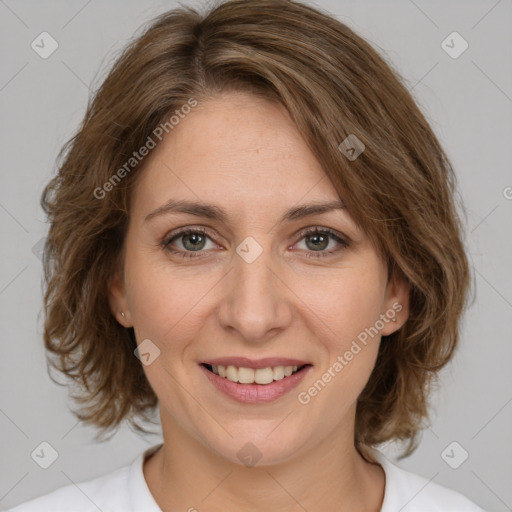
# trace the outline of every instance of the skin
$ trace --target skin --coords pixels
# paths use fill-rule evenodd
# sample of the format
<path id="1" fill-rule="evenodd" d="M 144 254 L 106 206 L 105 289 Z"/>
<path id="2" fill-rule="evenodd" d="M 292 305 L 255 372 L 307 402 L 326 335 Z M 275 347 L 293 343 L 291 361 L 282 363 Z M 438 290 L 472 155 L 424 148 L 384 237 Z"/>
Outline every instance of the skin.
<path id="1" fill-rule="evenodd" d="M 111 310 L 122 325 L 134 328 L 138 343 L 148 338 L 160 349 L 160 356 L 143 369 L 159 400 L 164 446 L 145 462 L 143 470 L 150 491 L 162 510 L 255 511 L 379 511 L 384 496 L 385 476 L 380 465 L 367 463 L 353 447 L 356 401 L 374 369 L 381 335 L 388 335 L 405 323 L 408 313 L 408 291 L 404 282 L 388 281 L 385 263 L 345 208 L 281 223 L 276 222 L 287 209 L 300 205 L 340 199 L 336 191 L 282 106 L 242 93 L 227 93 L 205 100 L 181 121 L 150 154 L 133 194 L 122 269 L 114 275 L 109 285 Z M 270 357 L 295 357 L 314 365 L 299 386 L 276 401 L 265 404 L 241 404 L 219 392 L 204 375 L 198 365 L 204 359 L 223 356 Z M 350 346 L 360 332 L 369 327 L 396 303 L 403 305 L 396 322 L 387 321 L 382 329 L 306 406 L 297 400 L 298 392 L 307 390 Z M 167 213 L 145 221 L 145 217 L 171 198 L 213 203 L 227 211 L 228 223 L 183 213 Z M 160 242 L 181 227 L 205 228 L 208 236 L 200 240 L 199 257 L 184 258 L 165 249 Z M 313 227 L 332 229 L 350 242 L 346 248 L 331 237 L 318 249 L 313 235 L 301 236 L 303 229 Z M 262 254 L 250 264 L 237 254 L 236 247 L 250 235 L 261 245 Z M 254 467 L 243 466 L 236 453 L 250 441 L 263 455 Z M 190 235 L 173 240 L 172 249 L 197 255 Z"/>

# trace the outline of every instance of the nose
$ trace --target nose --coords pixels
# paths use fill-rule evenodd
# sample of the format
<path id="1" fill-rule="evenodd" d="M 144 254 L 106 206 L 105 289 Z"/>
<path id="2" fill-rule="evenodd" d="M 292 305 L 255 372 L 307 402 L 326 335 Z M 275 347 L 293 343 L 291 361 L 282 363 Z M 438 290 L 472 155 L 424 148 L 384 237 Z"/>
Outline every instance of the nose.
<path id="1" fill-rule="evenodd" d="M 249 263 L 237 253 L 233 259 L 233 267 L 224 280 L 222 299 L 218 309 L 218 317 L 223 328 L 237 333 L 241 340 L 249 342 L 265 342 L 287 328 L 291 321 L 292 317 L 291 305 L 290 301 L 293 294 L 286 284 L 282 269 L 272 258 L 270 249 L 264 249 L 257 259 Z"/>

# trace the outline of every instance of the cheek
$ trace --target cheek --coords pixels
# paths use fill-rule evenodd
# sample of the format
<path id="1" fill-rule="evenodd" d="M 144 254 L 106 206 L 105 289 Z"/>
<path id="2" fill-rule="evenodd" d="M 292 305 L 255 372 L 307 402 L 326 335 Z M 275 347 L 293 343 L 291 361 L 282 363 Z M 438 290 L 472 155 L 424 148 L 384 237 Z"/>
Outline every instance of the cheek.
<path id="1" fill-rule="evenodd" d="M 333 292 L 334 284 L 328 287 L 331 299 L 322 303 L 324 314 L 322 320 L 329 328 L 323 330 L 325 336 L 317 340 L 322 346 L 323 356 L 314 378 L 301 388 L 303 394 L 298 397 L 301 404 L 309 403 L 308 410 L 322 415 L 326 424 L 340 424 L 350 409 L 354 407 L 374 368 L 378 353 L 381 337 L 379 332 L 371 330 L 380 314 L 380 295 L 373 293 L 366 288 L 355 283 L 349 283 L 348 279 L 344 288 L 336 293 Z"/>
<path id="2" fill-rule="evenodd" d="M 165 260 L 162 255 L 154 252 L 146 253 L 140 250 L 127 253 L 125 265 L 128 301 L 135 328 L 136 337 L 139 342 L 148 338 L 156 343 L 164 355 L 178 352 L 193 339 L 204 323 L 205 316 L 209 313 L 215 287 L 220 278 L 214 272 L 204 273 L 198 276 L 197 270 L 178 269 L 176 265 Z"/>
<path id="3" fill-rule="evenodd" d="M 372 269 L 370 265 L 365 269 L 348 268 L 342 270 L 335 276 L 331 275 L 326 277 L 321 286 L 303 286 L 301 294 L 304 302 L 314 314 L 323 324 L 332 339 L 331 344 L 337 345 L 341 349 L 361 332 L 374 325 L 382 310 L 385 285 L 377 268 Z"/>
<path id="4" fill-rule="evenodd" d="M 375 325 L 382 311 L 385 288 L 385 276 L 378 262 L 372 260 L 359 267 L 346 268 L 339 272 L 336 278 L 326 279 L 323 286 L 315 288 L 305 287 L 304 301 L 310 308 L 309 317 L 312 323 L 316 322 L 315 332 L 322 332 L 318 339 L 325 352 L 321 362 L 320 377 L 326 384 L 318 383 L 319 397 L 315 399 L 317 406 L 336 403 L 331 412 L 338 420 L 343 415 L 346 407 L 354 403 L 366 384 L 374 367 L 380 343 L 380 332 L 375 330 Z M 317 390 L 311 389 L 313 395 Z"/>

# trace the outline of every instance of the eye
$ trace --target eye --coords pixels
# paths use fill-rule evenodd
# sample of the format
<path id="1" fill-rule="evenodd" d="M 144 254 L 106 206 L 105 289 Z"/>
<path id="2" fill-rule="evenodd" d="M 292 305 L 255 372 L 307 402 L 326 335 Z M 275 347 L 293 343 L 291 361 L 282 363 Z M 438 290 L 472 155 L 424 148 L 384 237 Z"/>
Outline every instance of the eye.
<path id="1" fill-rule="evenodd" d="M 300 232 L 301 241 L 305 240 L 307 254 L 306 255 L 307 258 L 326 257 L 339 252 L 344 249 L 349 247 L 349 242 L 338 233 L 327 228 L 320 228 L 317 227 Z M 331 250 L 326 250 L 329 246 L 331 244 Z M 331 242 L 335 242 L 332 245 Z"/>
<path id="2" fill-rule="evenodd" d="M 208 234 L 206 230 L 201 228 L 187 228 L 167 236 L 160 244 L 169 252 L 180 256 L 184 258 L 194 258 L 201 257 L 210 249 L 216 248 L 212 238 Z M 340 234 L 327 228 L 322 228 L 314 227 L 300 232 L 300 241 L 304 240 L 306 247 L 305 249 L 307 258 L 327 257 L 341 251 L 349 246 L 349 242 Z M 212 244 L 209 248 L 208 241 Z M 335 246 L 327 250 L 331 245 Z"/>
<path id="3" fill-rule="evenodd" d="M 203 252 L 204 249 L 208 249 L 207 244 L 207 240 L 213 243 L 210 237 L 204 229 L 198 228 L 191 229 L 190 227 L 186 229 L 175 233 L 163 240 L 162 244 L 166 250 L 174 254 L 177 254 L 183 257 L 198 257 L 198 254 L 192 254 Z M 183 246 L 177 250 L 173 249 L 172 246 L 176 240 L 180 243 L 176 244 Z"/>

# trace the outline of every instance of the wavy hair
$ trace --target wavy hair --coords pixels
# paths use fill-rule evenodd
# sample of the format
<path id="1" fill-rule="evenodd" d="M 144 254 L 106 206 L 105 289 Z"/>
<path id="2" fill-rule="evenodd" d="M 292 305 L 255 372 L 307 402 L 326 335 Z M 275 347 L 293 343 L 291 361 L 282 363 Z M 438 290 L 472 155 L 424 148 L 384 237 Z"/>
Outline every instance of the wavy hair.
<path id="1" fill-rule="evenodd" d="M 457 207 L 455 174 L 446 154 L 397 71 L 367 42 L 342 22 L 318 9 L 292 0 L 229 0 L 209 7 L 205 13 L 183 6 L 156 17 L 124 49 L 90 100 L 81 126 L 59 153 L 57 173 L 46 186 L 40 201 L 50 223 L 44 254 L 44 340 L 50 365 L 76 385 L 73 398 L 79 405 L 74 415 L 106 434 L 126 419 L 138 431 L 147 432 L 141 421 L 148 421 L 159 403 L 134 352 L 136 345 L 133 329 L 121 326 L 110 311 L 107 284 L 122 260 L 122 248 L 128 220 L 131 193 L 145 165 L 142 159 L 105 193 L 106 184 L 171 114 L 194 98 L 199 102 L 226 91 L 245 91 L 284 105 L 351 214 L 387 261 L 390 275 L 401 274 L 410 287 L 410 314 L 404 326 L 381 342 L 377 362 L 357 404 L 354 446 L 370 461 L 369 447 L 391 440 L 408 441 L 403 457 L 415 451 L 423 420 L 429 416 L 428 397 L 439 370 L 452 358 L 459 339 L 458 329 L 470 285 L 468 265 Z M 348 159 L 338 147 L 351 133 L 364 143 L 365 151 L 355 160 Z"/>

